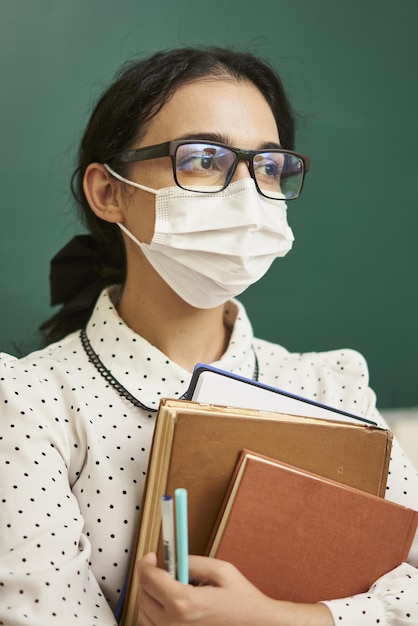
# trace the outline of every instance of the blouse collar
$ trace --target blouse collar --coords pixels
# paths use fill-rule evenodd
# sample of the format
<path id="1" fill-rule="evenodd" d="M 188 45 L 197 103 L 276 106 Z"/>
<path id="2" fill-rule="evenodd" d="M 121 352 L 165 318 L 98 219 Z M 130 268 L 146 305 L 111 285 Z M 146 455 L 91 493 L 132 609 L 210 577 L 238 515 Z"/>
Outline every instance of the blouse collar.
<path id="1" fill-rule="evenodd" d="M 136 398 L 144 405 L 153 409 L 157 409 L 161 398 L 181 398 L 189 386 L 191 374 L 170 359 L 162 352 L 128 327 L 119 315 L 114 303 L 118 299 L 119 287 L 111 287 L 104 290 L 100 295 L 86 329 L 88 339 L 93 349 L 103 364 L 119 382 Z M 226 325 L 232 329 L 230 341 L 224 355 L 212 365 L 228 371 L 233 371 L 251 378 L 253 373 L 255 356 L 252 348 L 253 338 L 252 328 L 242 304 L 236 300 L 232 300 L 225 304 L 224 316 Z"/>

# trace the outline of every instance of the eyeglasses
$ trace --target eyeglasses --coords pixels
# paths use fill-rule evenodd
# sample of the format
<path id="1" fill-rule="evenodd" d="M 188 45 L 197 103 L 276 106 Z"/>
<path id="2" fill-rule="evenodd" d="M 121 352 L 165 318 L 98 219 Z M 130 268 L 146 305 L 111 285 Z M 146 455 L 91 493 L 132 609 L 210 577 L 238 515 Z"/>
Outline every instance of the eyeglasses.
<path id="1" fill-rule="evenodd" d="M 208 193 L 215 193 L 223 190 L 228 186 L 240 161 L 246 161 L 251 175 L 260 194 L 268 198 L 278 200 L 295 200 L 301 193 L 305 174 L 309 169 L 310 158 L 296 152 L 277 148 L 252 151 L 238 149 L 211 141 L 183 140 L 175 140 L 148 147 L 123 152 L 108 160 L 109 164 L 138 162 L 167 156 L 171 158 L 175 182 L 179 187 L 189 191 Z"/>

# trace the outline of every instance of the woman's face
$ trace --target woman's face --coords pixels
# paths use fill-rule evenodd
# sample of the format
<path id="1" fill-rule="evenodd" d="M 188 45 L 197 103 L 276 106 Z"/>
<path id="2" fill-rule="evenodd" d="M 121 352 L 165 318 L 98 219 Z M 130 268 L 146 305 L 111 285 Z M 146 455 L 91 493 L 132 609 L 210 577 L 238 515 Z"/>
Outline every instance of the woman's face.
<path id="1" fill-rule="evenodd" d="M 269 105 L 259 90 L 250 83 L 226 79 L 203 79 L 180 87 L 158 113 L 151 120 L 145 134 L 133 148 L 140 148 L 173 140 L 199 138 L 220 142 L 237 148 L 253 150 L 264 148 L 265 144 L 280 143 L 276 122 Z M 126 214 L 125 225 L 140 241 L 150 243 L 153 234 L 155 217 L 155 196 L 151 193 L 141 190 L 130 188 Z M 175 185 L 170 157 L 156 159 L 132 164 L 129 175 L 130 179 L 147 186 L 158 189 Z M 242 162 L 237 167 L 233 180 L 249 177 L 248 166 Z"/>

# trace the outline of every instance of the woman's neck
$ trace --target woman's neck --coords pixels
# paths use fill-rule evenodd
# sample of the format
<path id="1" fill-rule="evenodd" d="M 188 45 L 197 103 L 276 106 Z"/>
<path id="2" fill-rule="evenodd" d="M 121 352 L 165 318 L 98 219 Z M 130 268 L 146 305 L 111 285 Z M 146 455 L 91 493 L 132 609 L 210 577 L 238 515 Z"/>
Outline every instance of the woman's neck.
<path id="1" fill-rule="evenodd" d="M 173 361 L 188 371 L 192 371 L 197 362 L 211 363 L 219 359 L 224 353 L 230 340 L 231 330 L 224 324 L 224 305 L 211 309 L 198 309 L 190 306 L 180 298 L 161 280 L 154 281 L 146 288 L 145 281 L 141 281 L 141 288 L 127 281 L 123 289 L 118 309 L 119 314 L 128 326 L 165 354 Z"/>

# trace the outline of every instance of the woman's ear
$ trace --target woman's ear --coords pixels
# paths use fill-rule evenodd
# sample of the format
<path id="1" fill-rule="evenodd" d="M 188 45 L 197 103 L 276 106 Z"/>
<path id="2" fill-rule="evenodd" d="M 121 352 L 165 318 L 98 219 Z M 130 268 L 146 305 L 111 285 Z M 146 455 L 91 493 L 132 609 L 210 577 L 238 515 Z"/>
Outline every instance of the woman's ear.
<path id="1" fill-rule="evenodd" d="M 124 210 L 121 202 L 120 189 L 120 184 L 111 175 L 101 163 L 90 163 L 86 170 L 83 181 L 83 187 L 85 195 L 90 206 L 96 216 L 108 222 L 115 223 L 120 223 L 124 221 Z"/>

